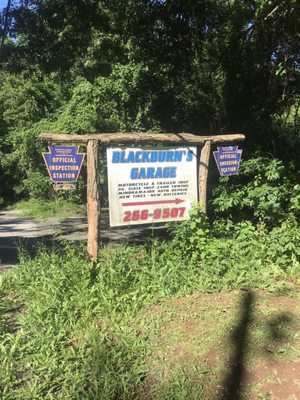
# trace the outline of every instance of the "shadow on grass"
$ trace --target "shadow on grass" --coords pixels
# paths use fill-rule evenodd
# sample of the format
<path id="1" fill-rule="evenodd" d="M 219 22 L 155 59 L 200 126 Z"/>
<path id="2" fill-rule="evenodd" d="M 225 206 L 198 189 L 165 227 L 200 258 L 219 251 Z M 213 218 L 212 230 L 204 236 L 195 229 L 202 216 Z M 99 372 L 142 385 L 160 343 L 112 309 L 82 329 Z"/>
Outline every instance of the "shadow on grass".
<path id="1" fill-rule="evenodd" d="M 229 371 L 223 383 L 223 390 L 220 397 L 220 400 L 242 400 L 243 383 L 246 377 L 245 359 L 249 350 L 249 340 L 251 332 L 251 323 L 254 318 L 254 308 L 255 294 L 251 291 L 247 291 L 242 297 L 240 309 L 240 318 L 231 335 L 231 341 L 233 350 L 230 359 Z M 266 352 L 271 347 L 275 347 L 286 340 L 287 336 L 286 328 L 293 322 L 293 317 L 288 313 L 282 312 L 265 322 L 265 333 L 266 339 L 264 351 Z"/>
<path id="2" fill-rule="evenodd" d="M 251 321 L 253 317 L 254 293 L 251 291 L 247 291 L 244 295 L 241 302 L 240 319 L 232 334 L 231 339 L 233 347 L 233 350 L 230 362 L 229 372 L 224 382 L 224 389 L 220 399 L 224 400 L 241 400 L 241 387 L 243 379 L 245 376 L 245 369 L 244 362 L 248 349 L 249 329 Z"/>
<path id="3" fill-rule="evenodd" d="M 3 297 L 5 296 L 0 296 L 0 335 L 10 334 L 14 334 L 18 331 L 19 327 L 18 318 L 18 314 L 24 311 L 24 306 L 20 303 L 16 301 Z"/>
<path id="4" fill-rule="evenodd" d="M 0 243 L 0 270 L 7 265 L 10 267 L 19 263 L 19 252 L 25 253 L 29 256 L 33 258 L 37 256 L 41 248 L 46 249 L 50 251 L 55 250 L 59 250 L 63 248 L 63 241 L 54 240 L 52 236 L 48 235 L 47 236 L 37 237 L 38 238 L 33 237 L 25 238 L 21 237 L 1 238 Z"/>

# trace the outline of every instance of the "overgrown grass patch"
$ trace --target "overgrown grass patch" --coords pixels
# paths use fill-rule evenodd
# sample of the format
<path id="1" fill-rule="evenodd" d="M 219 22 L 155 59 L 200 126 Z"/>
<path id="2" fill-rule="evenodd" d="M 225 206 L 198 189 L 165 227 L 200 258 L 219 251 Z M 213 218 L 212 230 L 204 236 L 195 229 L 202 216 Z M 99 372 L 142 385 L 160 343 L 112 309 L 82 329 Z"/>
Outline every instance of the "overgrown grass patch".
<path id="1" fill-rule="evenodd" d="M 64 217 L 85 216 L 85 206 L 73 202 L 62 198 L 58 198 L 54 200 L 44 200 L 37 198 L 31 198 L 31 199 L 19 202 L 8 208 L 14 210 L 21 210 L 23 216 L 36 218 L 39 219 L 44 219 L 54 217 L 60 218 Z"/>
<path id="2" fill-rule="evenodd" d="M 7 292 L 26 305 L 26 312 L 18 317 L 20 328 L 16 333 L 12 334 L 3 331 L 2 340 L 1 363 L 3 367 L 0 373 L 1 390 L 3 399 L 63 398 L 61 399 L 130 398 L 144 373 L 140 359 L 142 344 L 136 336 L 134 329 L 126 324 L 126 317 L 122 325 L 118 325 L 115 319 L 109 315 L 109 309 L 100 301 L 107 297 L 100 286 L 92 285 L 90 279 L 92 264 L 86 261 L 84 256 L 69 249 L 66 255 L 42 252 L 35 260 L 22 259 L 18 270 L 4 278 L 1 287 L 2 293 Z"/>
<path id="3" fill-rule="evenodd" d="M 239 230 L 224 237 L 191 227 L 189 232 L 184 224 L 171 241 L 150 241 L 144 245 L 102 246 L 99 262 L 95 265 L 87 260 L 84 248 L 65 245 L 61 250 L 49 251 L 42 249 L 34 259 L 22 254 L 19 267 L 0 278 L 1 315 L 0 390 L 3 399 L 155 399 L 209 399 L 210 387 L 216 384 L 219 371 L 230 362 L 229 354 L 234 346 L 232 333 L 239 322 L 239 294 L 255 289 L 277 292 L 283 288 L 291 294 L 299 275 L 296 247 L 287 246 L 287 228 L 277 235 L 262 230 L 258 232 L 245 223 Z M 298 348 L 298 338 L 284 334 L 287 326 L 293 325 L 287 313 L 269 316 L 264 311 L 255 313 L 249 325 L 253 333 L 246 344 L 251 349 L 247 354 L 261 353 L 262 349 L 277 356 L 294 357 L 293 348 Z M 284 257 L 279 259 L 277 250 L 269 245 L 281 240 L 282 246 L 281 253 Z M 292 269 L 294 283 L 284 284 Z M 273 344 L 268 349 L 266 343 Z M 280 337 L 290 341 L 281 341 Z"/>

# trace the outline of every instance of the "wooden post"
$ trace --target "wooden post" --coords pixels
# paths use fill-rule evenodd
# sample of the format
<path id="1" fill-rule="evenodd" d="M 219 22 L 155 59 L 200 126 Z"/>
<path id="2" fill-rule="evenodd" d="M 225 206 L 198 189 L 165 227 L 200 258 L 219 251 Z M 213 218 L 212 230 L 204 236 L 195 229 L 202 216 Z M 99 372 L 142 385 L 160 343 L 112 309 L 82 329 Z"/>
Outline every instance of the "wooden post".
<path id="1" fill-rule="evenodd" d="M 87 250 L 90 258 L 92 262 L 97 262 L 98 258 L 99 243 L 100 231 L 100 190 L 99 167 L 99 153 L 98 149 L 99 145 L 97 140 L 89 140 L 87 146 L 87 207 L 88 229 L 88 239 Z"/>
<path id="2" fill-rule="evenodd" d="M 206 141 L 201 150 L 199 166 L 198 187 L 198 192 L 199 202 L 202 208 L 202 212 L 206 214 L 207 210 L 207 182 L 208 172 L 210 153 L 211 147 L 211 143 L 210 141 Z"/>

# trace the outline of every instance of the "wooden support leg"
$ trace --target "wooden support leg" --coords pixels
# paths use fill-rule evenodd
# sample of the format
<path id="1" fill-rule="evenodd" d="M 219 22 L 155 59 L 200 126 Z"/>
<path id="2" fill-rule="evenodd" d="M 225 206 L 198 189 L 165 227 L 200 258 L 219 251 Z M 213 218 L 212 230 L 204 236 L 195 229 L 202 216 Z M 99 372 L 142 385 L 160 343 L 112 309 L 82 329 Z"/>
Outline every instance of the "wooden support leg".
<path id="1" fill-rule="evenodd" d="M 91 261 L 96 262 L 98 261 L 99 240 L 100 236 L 100 190 L 99 167 L 99 153 L 98 149 L 99 145 L 97 140 L 89 140 L 87 146 L 87 207 L 88 229 L 88 239 L 87 250 Z"/>
<path id="2" fill-rule="evenodd" d="M 208 171 L 210 154 L 211 146 L 211 142 L 207 140 L 201 150 L 199 166 L 198 187 L 199 202 L 202 208 L 202 212 L 206 214 L 207 210 L 207 183 Z"/>

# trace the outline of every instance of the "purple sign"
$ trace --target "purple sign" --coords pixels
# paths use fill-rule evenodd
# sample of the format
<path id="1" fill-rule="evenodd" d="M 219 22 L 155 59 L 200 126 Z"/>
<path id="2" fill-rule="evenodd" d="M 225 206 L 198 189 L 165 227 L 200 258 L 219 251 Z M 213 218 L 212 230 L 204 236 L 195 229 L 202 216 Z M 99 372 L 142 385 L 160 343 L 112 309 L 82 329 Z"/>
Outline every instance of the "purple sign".
<path id="1" fill-rule="evenodd" d="M 71 146 L 49 146 L 49 153 L 43 153 L 43 157 L 45 161 L 50 177 L 52 181 L 57 183 L 70 182 L 76 182 L 78 178 L 84 158 L 85 154 L 81 153 L 78 153 L 79 147 Z"/>
<path id="2" fill-rule="evenodd" d="M 218 147 L 218 151 L 213 152 L 216 163 L 221 176 L 225 176 L 234 175 L 238 174 L 239 164 L 241 158 L 242 150 L 238 150 L 238 146 L 222 146 Z"/>

